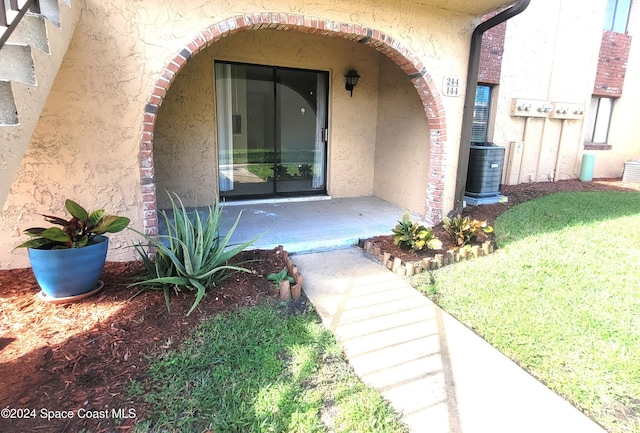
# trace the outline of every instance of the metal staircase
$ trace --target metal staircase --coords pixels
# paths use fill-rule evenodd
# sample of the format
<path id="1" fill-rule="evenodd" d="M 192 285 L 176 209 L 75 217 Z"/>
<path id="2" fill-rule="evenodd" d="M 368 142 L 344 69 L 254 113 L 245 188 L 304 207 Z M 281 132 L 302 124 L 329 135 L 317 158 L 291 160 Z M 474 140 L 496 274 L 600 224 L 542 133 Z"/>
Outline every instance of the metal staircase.
<path id="1" fill-rule="evenodd" d="M 79 20 L 85 0 L 0 0 L 0 209 L 2 208 L 29 144 L 50 90 Z"/>

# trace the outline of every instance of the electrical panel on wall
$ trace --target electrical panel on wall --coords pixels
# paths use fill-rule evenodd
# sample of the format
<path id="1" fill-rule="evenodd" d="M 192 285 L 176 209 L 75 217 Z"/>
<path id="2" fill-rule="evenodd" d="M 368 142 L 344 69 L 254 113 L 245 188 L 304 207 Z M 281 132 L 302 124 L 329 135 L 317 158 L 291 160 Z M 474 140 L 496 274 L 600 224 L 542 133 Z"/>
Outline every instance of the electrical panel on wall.
<path id="1" fill-rule="evenodd" d="M 503 184 L 510 185 L 516 185 L 519 183 L 520 171 L 524 150 L 524 141 L 517 141 L 509 143 L 508 156 L 503 176 Z"/>
<path id="2" fill-rule="evenodd" d="M 578 120 L 583 118 L 585 110 L 584 105 L 581 104 L 571 103 L 553 102 L 553 107 L 549 115 L 550 118 L 559 119 L 563 119 Z"/>
<path id="3" fill-rule="evenodd" d="M 513 98 L 512 101 L 510 114 L 511 116 L 528 117 L 548 117 L 553 107 L 549 101 L 517 98 Z"/>

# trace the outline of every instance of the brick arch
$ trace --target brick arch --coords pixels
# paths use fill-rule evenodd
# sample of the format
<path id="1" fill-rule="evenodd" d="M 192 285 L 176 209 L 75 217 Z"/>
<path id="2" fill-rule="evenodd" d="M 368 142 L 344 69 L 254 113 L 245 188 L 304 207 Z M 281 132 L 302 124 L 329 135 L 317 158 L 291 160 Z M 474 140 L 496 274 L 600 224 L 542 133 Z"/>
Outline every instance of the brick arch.
<path id="1" fill-rule="evenodd" d="M 436 85 L 424 66 L 415 55 L 391 37 L 377 30 L 357 25 L 297 14 L 275 13 L 255 13 L 230 18 L 212 25 L 201 32 L 187 45 L 179 51 L 163 69 L 145 106 L 139 144 L 139 161 L 144 211 L 144 233 L 151 235 L 158 234 L 157 206 L 153 158 L 153 136 L 159 108 L 168 90 L 176 76 L 189 59 L 202 50 L 224 37 L 242 31 L 262 29 L 273 29 L 315 34 L 332 37 L 340 37 L 372 47 L 392 60 L 408 75 L 417 91 L 424 107 L 430 132 L 429 141 L 429 168 L 424 219 L 429 225 L 434 225 L 441 221 L 443 212 L 444 178 L 446 158 L 446 119 L 441 97 Z"/>

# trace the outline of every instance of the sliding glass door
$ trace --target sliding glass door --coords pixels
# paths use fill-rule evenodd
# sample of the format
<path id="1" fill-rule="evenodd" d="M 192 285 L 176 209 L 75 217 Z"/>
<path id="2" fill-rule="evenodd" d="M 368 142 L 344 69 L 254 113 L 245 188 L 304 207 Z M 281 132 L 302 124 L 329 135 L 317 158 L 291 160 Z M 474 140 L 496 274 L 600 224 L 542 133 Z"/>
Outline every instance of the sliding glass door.
<path id="1" fill-rule="evenodd" d="M 215 62 L 215 67 L 219 184 L 220 198 L 265 198 L 326 193 L 327 72 L 219 62 Z"/>

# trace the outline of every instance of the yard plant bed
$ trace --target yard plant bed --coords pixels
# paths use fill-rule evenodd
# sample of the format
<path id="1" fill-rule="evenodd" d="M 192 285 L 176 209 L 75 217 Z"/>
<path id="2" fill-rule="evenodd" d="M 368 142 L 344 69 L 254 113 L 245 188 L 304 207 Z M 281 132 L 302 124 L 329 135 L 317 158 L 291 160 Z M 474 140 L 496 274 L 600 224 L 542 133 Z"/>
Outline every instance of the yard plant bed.
<path id="1" fill-rule="evenodd" d="M 143 271 L 139 262 L 107 263 L 102 278 L 105 288 L 99 295 L 77 303 L 61 305 L 46 304 L 37 298 L 38 288 L 30 269 L 0 270 L 0 375 L 3 385 L 0 389 L 0 408 L 36 409 L 35 418 L 15 420 L 0 418 L 0 431 L 127 431 L 145 412 L 145 403 L 126 400 L 126 391 L 131 381 L 140 378 L 146 371 L 151 359 L 178 346 L 203 320 L 214 317 L 220 312 L 255 305 L 277 296 L 272 283 L 265 278 L 267 274 L 280 271 L 286 264 L 278 250 L 268 251 L 243 251 L 237 259 L 253 272 L 234 274 L 206 296 L 190 316 L 185 315 L 193 302 L 194 294 L 172 294 L 171 311 L 167 312 L 162 292 L 148 291 L 130 299 L 137 289 L 126 287 Z M 508 203 L 465 208 L 464 214 L 493 225 L 496 217 L 513 205 L 555 192 L 619 189 L 640 189 L 640 184 L 609 180 L 584 183 L 576 180 L 503 187 L 503 192 L 509 199 Z M 55 420 L 41 419 L 41 409 L 56 411 L 78 410 L 101 411 L 114 409 L 137 417 L 126 419 L 96 419 L 78 418 Z M 443 242 L 446 236 L 437 235 Z"/>
<path id="2" fill-rule="evenodd" d="M 462 215 L 481 221 L 486 221 L 490 226 L 494 226 L 496 218 L 508 209 L 518 204 L 543 196 L 558 192 L 600 191 L 605 190 L 640 190 L 640 184 L 632 182 L 622 182 L 618 179 L 603 179 L 590 182 L 582 182 L 578 180 L 569 180 L 554 182 L 546 182 L 522 184 L 502 187 L 502 195 L 508 196 L 508 202 L 477 206 L 468 206 L 463 209 Z M 369 253 L 374 259 L 379 260 L 377 252 L 389 254 L 390 259 L 399 258 L 403 264 L 407 263 L 418 262 L 425 258 L 435 259 L 438 254 L 446 260 L 447 251 L 453 250 L 457 252 L 459 248 L 439 223 L 433 229 L 433 235 L 442 241 L 442 248 L 438 250 L 432 250 L 424 249 L 420 251 L 406 250 L 394 244 L 392 234 L 379 236 L 368 239 L 376 249 L 376 253 Z M 497 247 L 493 239 L 493 233 L 489 233 L 487 238 L 491 243 L 491 250 Z M 476 245 L 481 246 L 485 240 L 483 236 L 479 236 L 479 241 Z M 364 239 L 359 245 L 364 248 Z M 472 257 L 471 252 L 466 257 Z M 479 254 L 483 254 L 481 247 Z"/>
<path id="3" fill-rule="evenodd" d="M 151 359 L 170 349 L 175 349 L 203 320 L 213 317 L 220 312 L 254 305 L 277 296 L 273 283 L 266 279 L 266 275 L 279 271 L 286 265 L 280 251 L 253 250 L 241 253 L 233 259 L 252 271 L 231 274 L 230 278 L 208 293 L 189 317 L 185 315 L 193 303 L 194 293 L 172 294 L 169 313 L 161 291 L 146 291 L 130 299 L 139 289 L 126 287 L 143 271 L 140 262 L 115 263 L 108 262 L 103 273 L 104 288 L 101 294 L 76 303 L 53 305 L 41 301 L 37 296 L 39 289 L 30 268 L 0 271 L 0 307 L 2 312 L 0 327 L 0 376 L 4 385 L 0 389 L 0 408 L 35 409 L 35 419 L 0 419 L 0 431 L 80 431 L 84 428 L 90 431 L 114 431 L 116 425 L 124 431 L 145 413 L 142 401 L 127 401 L 124 395 L 130 382 L 145 372 Z M 82 419 L 78 417 L 60 420 L 42 418 L 41 409 L 56 411 L 106 411 L 108 419 Z M 135 417 L 117 420 L 111 419 L 113 409 Z M 96 417 L 104 416 L 105 412 L 95 412 Z M 23 417 L 24 413 L 14 413 Z"/>

